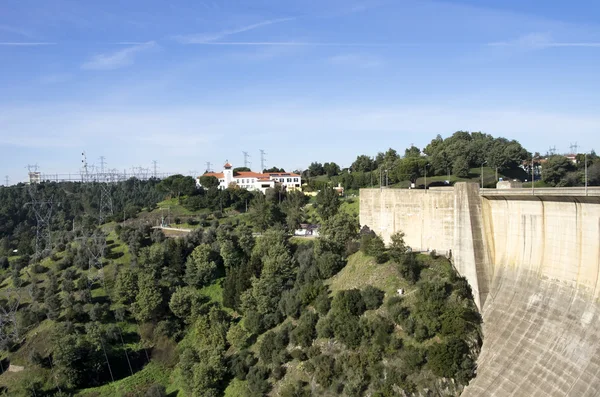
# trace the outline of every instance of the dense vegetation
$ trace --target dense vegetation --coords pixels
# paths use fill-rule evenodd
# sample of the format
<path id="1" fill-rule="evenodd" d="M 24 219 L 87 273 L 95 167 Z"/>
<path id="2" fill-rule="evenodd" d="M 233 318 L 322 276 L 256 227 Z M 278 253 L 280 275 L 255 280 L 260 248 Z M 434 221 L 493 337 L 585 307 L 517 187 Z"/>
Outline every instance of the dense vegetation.
<path id="1" fill-rule="evenodd" d="M 368 186 L 372 176 L 386 169 L 390 184 L 419 178 L 426 168 L 429 175 L 463 174 L 485 162 L 503 172 L 516 171 L 529 154 L 518 143 L 482 134 L 457 133 L 446 139 L 436 138 L 421 152 L 413 146 L 401 158 L 392 148 L 373 159 L 359 155 L 349 172 L 332 163 L 313 163 L 305 173 L 320 193 L 310 200 L 303 193 L 272 189 L 263 194 L 232 187 L 219 191 L 215 177 L 204 177 L 199 189 L 192 178 L 177 175 L 161 181 L 129 181 L 108 185 L 71 183 L 44 183 L 33 186 L 20 185 L 0 189 L 0 347 L 2 351 L 0 386 L 8 395 L 21 396 L 166 396 L 261 396 L 267 394 L 285 396 L 344 396 L 457 395 L 475 374 L 475 363 L 480 347 L 480 321 L 467 282 L 456 274 L 447 258 L 412 253 L 398 232 L 387 246 L 377 235 L 357 222 L 355 203 L 318 183 L 327 181 L 351 187 Z M 578 183 L 582 167 L 550 157 L 541 178 L 549 184 L 561 185 Z M 36 241 L 36 209 L 51 201 L 54 205 L 50 225 L 52 244 L 42 251 Z M 170 238 L 152 227 L 167 207 L 175 216 L 170 222 L 194 229 L 184 237 Z M 293 231 L 306 221 L 320 224 L 320 238 L 292 238 Z M 590 154 L 587 174 L 591 185 L 597 180 L 598 159 Z M 107 193 L 113 201 L 110 211 L 100 203 Z M 5 372 L 8 364 L 25 367 L 22 372 Z"/>

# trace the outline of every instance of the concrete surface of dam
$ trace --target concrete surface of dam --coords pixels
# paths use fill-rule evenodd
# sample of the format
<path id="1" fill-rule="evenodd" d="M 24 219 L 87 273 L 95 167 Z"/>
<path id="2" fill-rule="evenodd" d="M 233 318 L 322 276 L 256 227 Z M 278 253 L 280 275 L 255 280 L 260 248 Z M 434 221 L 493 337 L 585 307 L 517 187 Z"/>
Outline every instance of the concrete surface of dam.
<path id="1" fill-rule="evenodd" d="M 488 189 L 480 190 L 476 184 L 457 183 L 454 187 L 425 190 L 363 189 L 360 196 L 360 224 L 368 226 L 387 240 L 396 231 L 403 231 L 408 245 L 418 250 L 434 249 L 441 253 L 452 253 L 453 262 L 459 272 L 469 280 L 477 304 L 483 315 L 484 342 L 478 361 L 477 376 L 462 393 L 466 396 L 600 396 L 600 289 L 600 189 Z"/>

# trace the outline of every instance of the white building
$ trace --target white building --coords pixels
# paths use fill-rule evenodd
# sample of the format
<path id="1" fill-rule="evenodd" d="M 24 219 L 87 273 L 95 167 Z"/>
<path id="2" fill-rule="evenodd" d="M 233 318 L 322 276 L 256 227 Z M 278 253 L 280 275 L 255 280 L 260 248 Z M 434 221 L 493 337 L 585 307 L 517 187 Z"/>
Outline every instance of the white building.
<path id="1" fill-rule="evenodd" d="M 269 188 L 274 188 L 276 184 L 280 184 L 287 190 L 301 190 L 301 179 L 300 175 L 292 173 L 258 173 L 250 171 L 240 171 L 234 173 L 232 165 L 227 161 L 223 171 L 218 173 L 212 172 L 208 172 L 201 176 L 215 176 L 219 181 L 219 188 L 224 189 L 233 185 L 249 190 L 259 190 L 264 193 Z M 195 179 L 200 187 L 200 176 Z"/>

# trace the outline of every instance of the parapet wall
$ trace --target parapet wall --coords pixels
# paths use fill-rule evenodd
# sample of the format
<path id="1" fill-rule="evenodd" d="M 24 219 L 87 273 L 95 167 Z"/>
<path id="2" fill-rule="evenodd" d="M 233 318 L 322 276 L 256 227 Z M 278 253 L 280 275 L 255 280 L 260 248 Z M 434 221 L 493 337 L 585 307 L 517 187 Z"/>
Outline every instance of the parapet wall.
<path id="1" fill-rule="evenodd" d="M 401 231 L 405 233 L 405 242 L 414 250 L 425 251 L 434 249 L 441 253 L 448 253 L 453 247 L 453 241 L 455 200 L 455 193 L 453 188 L 445 188 L 441 189 L 420 190 L 380 189 L 360 189 L 360 225 L 366 225 L 383 238 L 387 245 L 390 241 L 390 236 L 396 232 Z"/>

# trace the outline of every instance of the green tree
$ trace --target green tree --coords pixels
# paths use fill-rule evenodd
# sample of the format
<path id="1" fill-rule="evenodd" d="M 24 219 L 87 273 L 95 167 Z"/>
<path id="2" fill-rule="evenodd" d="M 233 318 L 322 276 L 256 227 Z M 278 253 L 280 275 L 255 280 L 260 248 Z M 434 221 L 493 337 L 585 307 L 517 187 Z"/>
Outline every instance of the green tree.
<path id="1" fill-rule="evenodd" d="M 124 267 L 119 270 L 116 278 L 114 290 L 114 297 L 115 301 L 125 304 L 130 304 L 134 301 L 136 297 L 138 292 L 137 279 L 137 273 L 128 267 Z M 80 278 L 78 281 L 83 279 Z"/>
<path id="2" fill-rule="evenodd" d="M 195 248 L 189 257 L 186 263 L 185 280 L 188 285 L 198 287 L 198 288 L 209 284 L 213 281 L 216 276 L 217 269 L 217 265 L 214 259 L 214 255 L 211 247 L 207 244 L 201 244 Z"/>
<path id="3" fill-rule="evenodd" d="M 169 307 L 171 312 L 188 323 L 194 322 L 194 316 L 197 312 L 202 300 L 197 291 L 190 287 L 177 287 L 176 291 L 172 295 L 169 302 Z"/>
<path id="4" fill-rule="evenodd" d="M 333 188 L 329 187 L 323 187 L 319 192 L 316 197 L 316 210 L 318 214 L 323 221 L 326 221 L 337 214 L 340 204 L 338 193 Z"/>
<path id="5" fill-rule="evenodd" d="M 189 176 L 177 175 L 173 175 L 164 179 L 158 184 L 157 188 L 161 191 L 167 193 L 173 197 L 179 199 L 181 195 L 190 195 L 194 193 L 196 189 L 196 183 L 193 177 Z"/>
<path id="6" fill-rule="evenodd" d="M 565 178 L 568 173 L 575 170 L 575 167 L 571 161 L 567 158 L 563 156 L 557 155 L 553 155 L 555 156 L 550 156 L 544 164 L 542 173 L 544 182 L 545 182 L 552 186 L 565 186 Z"/>
<path id="7" fill-rule="evenodd" d="M 469 174 L 469 164 L 467 160 L 464 156 L 461 156 L 456 158 L 453 164 L 453 174 L 461 178 L 467 178 Z"/>
<path id="8" fill-rule="evenodd" d="M 320 236 L 324 237 L 343 247 L 349 242 L 354 240 L 357 238 L 359 229 L 359 223 L 356 217 L 346 212 L 339 212 L 323 222 L 320 232 Z"/>
<path id="9" fill-rule="evenodd" d="M 163 307 L 163 299 L 162 292 L 155 278 L 151 274 L 143 273 L 139 275 L 138 283 L 139 289 L 135 302 L 131 306 L 133 315 L 138 321 L 143 322 L 154 320 L 156 320 Z"/>
<path id="10" fill-rule="evenodd" d="M 337 176 L 340 172 L 340 168 L 336 163 L 332 162 L 330 163 L 328 162 L 323 165 L 323 170 L 328 177 L 330 178 L 334 176 Z"/>
<path id="11" fill-rule="evenodd" d="M 292 233 L 298 228 L 301 223 L 305 221 L 306 215 L 304 211 L 304 207 L 307 201 L 307 197 L 300 191 L 294 191 L 287 193 L 286 198 L 281 204 L 281 208 L 285 215 L 287 230 Z"/>
<path id="12" fill-rule="evenodd" d="M 257 194 L 251 203 L 250 210 L 250 214 L 252 223 L 258 230 L 263 231 L 267 230 L 274 222 L 273 204 L 269 201 L 267 201 L 265 195 L 261 194 Z"/>
<path id="13" fill-rule="evenodd" d="M 354 172 L 368 172 L 373 171 L 376 167 L 373 160 L 368 156 L 364 155 L 359 155 L 356 159 L 352 164 L 350 169 Z"/>

